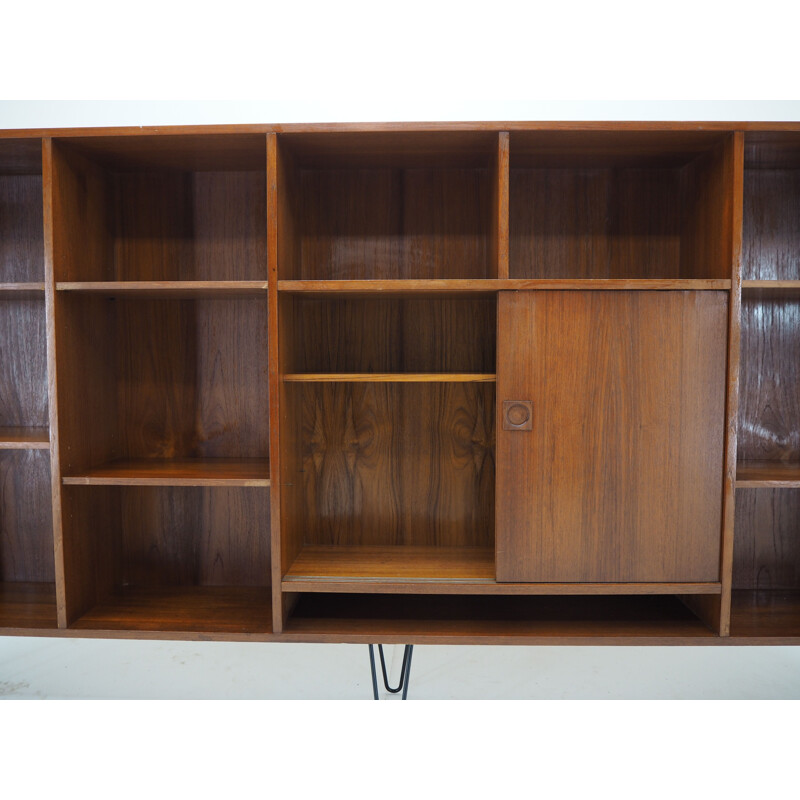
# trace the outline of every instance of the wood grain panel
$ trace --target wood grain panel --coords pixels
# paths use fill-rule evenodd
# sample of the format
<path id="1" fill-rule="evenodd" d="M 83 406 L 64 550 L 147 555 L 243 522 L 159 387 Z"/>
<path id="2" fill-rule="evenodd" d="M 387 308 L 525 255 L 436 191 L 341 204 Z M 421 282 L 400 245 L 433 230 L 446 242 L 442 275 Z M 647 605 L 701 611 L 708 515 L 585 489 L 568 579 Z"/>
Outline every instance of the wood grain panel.
<path id="1" fill-rule="evenodd" d="M 495 364 L 496 320 L 496 302 L 494 298 L 409 298 L 323 299 L 296 297 L 289 346 L 291 352 L 285 370 L 295 373 L 328 373 L 341 372 L 364 373 L 493 373 Z"/>
<path id="2" fill-rule="evenodd" d="M 800 491 L 793 489 L 736 489 L 736 507 L 733 588 L 759 591 L 774 590 L 800 589 L 800 537 L 797 532 L 800 519 Z"/>
<path id="3" fill-rule="evenodd" d="M 501 294 L 499 312 L 498 400 L 533 400 L 533 431 L 502 431 L 498 437 L 497 546 L 498 581 L 715 581 L 719 579 L 726 355 L 727 297 L 724 293 L 561 293 Z"/>
<path id="4" fill-rule="evenodd" d="M 44 295 L 34 299 L 0 296 L 0 343 L 2 347 L 0 358 L 0 427 L 25 427 L 48 428 L 47 365 L 46 322 Z"/>
<path id="5" fill-rule="evenodd" d="M 800 227 L 797 222 L 800 217 L 800 168 L 788 169 L 746 169 L 744 180 L 743 253 L 743 278 L 747 280 L 800 280 Z"/>
<path id="6" fill-rule="evenodd" d="M 0 282 L 39 282 L 44 280 L 43 226 L 42 207 L 42 175 L 0 175 Z"/>
<path id="7" fill-rule="evenodd" d="M 303 485 L 305 509 L 302 531 L 307 544 L 344 545 L 493 546 L 494 488 L 494 390 L 489 384 L 298 384 L 298 396 L 302 403 L 302 474 L 285 474 L 284 481 Z"/>
<path id="8" fill-rule="evenodd" d="M 491 218 L 489 169 L 333 169 L 329 170 L 303 170 L 300 174 L 300 196 L 297 218 L 301 245 L 299 273 L 282 275 L 302 279 L 379 279 L 491 278 L 489 251 Z"/>
<path id="9" fill-rule="evenodd" d="M 49 454 L 41 451 L 0 451 L 0 581 L 44 582 L 51 583 L 55 580 L 54 564 L 53 527 L 50 498 L 50 471 Z"/>
<path id="10" fill-rule="evenodd" d="M 755 461 L 800 462 L 800 354 L 800 298 L 792 297 L 763 300 L 744 296 L 742 300 L 739 426 L 738 439 L 738 460 Z"/>

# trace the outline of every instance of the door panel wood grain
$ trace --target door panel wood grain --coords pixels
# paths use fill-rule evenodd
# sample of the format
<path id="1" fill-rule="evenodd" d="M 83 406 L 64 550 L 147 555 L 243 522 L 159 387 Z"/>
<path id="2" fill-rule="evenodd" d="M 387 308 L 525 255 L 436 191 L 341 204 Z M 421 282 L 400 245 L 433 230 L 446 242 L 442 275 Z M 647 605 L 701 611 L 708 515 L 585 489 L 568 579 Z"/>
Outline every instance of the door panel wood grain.
<path id="1" fill-rule="evenodd" d="M 511 582 L 549 582 L 718 581 L 719 571 L 723 465 L 723 434 L 728 296 L 725 292 L 657 292 L 547 291 L 500 293 L 498 314 L 497 413 L 502 414 L 504 400 L 532 402 L 531 430 L 509 430 L 497 419 L 496 579 Z"/>

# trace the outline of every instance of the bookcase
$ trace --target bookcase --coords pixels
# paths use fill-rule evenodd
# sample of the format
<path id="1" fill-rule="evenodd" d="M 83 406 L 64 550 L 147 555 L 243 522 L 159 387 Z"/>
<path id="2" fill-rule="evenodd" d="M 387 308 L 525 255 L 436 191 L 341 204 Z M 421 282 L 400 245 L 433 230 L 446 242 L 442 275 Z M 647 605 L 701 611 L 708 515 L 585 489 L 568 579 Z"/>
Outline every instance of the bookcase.
<path id="1" fill-rule="evenodd" d="M 0 634 L 253 641 L 535 644 L 800 644 L 800 123 L 428 123 L 0 131 Z"/>

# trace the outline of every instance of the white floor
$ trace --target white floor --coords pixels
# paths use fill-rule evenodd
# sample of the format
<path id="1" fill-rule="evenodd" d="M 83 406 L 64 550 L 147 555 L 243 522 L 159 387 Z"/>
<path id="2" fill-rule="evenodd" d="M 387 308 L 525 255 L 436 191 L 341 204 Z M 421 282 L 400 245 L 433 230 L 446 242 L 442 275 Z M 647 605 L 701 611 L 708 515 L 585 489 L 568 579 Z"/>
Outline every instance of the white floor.
<path id="1" fill-rule="evenodd" d="M 81 640 L 54 640 L 16 637 L 0 639 L 0 698 L 203 699 L 370 699 L 371 685 L 367 646 L 347 645 L 248 644 Z M 414 651 L 409 699 L 765 699 L 800 699 L 800 648 L 666 647 L 471 647 L 417 646 Z M 387 647 L 394 684 L 399 673 L 403 647 Z"/>

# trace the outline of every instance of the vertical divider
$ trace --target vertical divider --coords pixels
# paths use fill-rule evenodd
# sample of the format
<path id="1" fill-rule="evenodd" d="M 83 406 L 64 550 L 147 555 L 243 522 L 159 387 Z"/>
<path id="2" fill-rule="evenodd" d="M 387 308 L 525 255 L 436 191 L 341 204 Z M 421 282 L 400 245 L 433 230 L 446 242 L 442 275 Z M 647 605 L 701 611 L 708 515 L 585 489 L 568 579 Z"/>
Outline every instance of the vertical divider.
<path id="1" fill-rule="evenodd" d="M 499 279 L 509 279 L 509 170 L 510 138 L 509 132 L 503 131 L 498 133 L 497 149 L 494 155 L 492 174 L 492 257 L 495 267 L 495 277 Z"/>
<path id="2" fill-rule="evenodd" d="M 727 382 L 725 468 L 723 503 L 723 528 L 721 562 L 720 633 L 723 637 L 730 635 L 735 509 L 735 489 L 737 454 L 741 323 L 741 260 L 744 180 L 744 133 L 738 130 L 727 144 L 732 162 L 731 259 L 732 265 L 729 311 L 728 368 Z"/>
<path id="3" fill-rule="evenodd" d="M 283 609 L 281 587 L 282 570 L 281 537 L 280 417 L 280 401 L 281 397 L 278 359 L 279 347 L 278 316 L 278 187 L 277 138 L 276 133 L 269 133 L 266 138 L 267 158 L 266 162 L 267 178 L 267 243 L 268 265 L 268 363 L 269 384 L 270 500 L 271 569 L 273 632 L 280 633 L 283 627 Z"/>
<path id="4" fill-rule="evenodd" d="M 58 628 L 66 628 L 68 623 L 66 601 L 61 494 L 62 489 L 60 460 L 57 391 L 55 303 L 55 287 L 53 235 L 54 226 L 53 213 L 53 162 L 52 139 L 48 137 L 42 140 L 42 169 L 45 288 L 47 362 L 49 422 L 51 489 L 57 613 Z"/>

